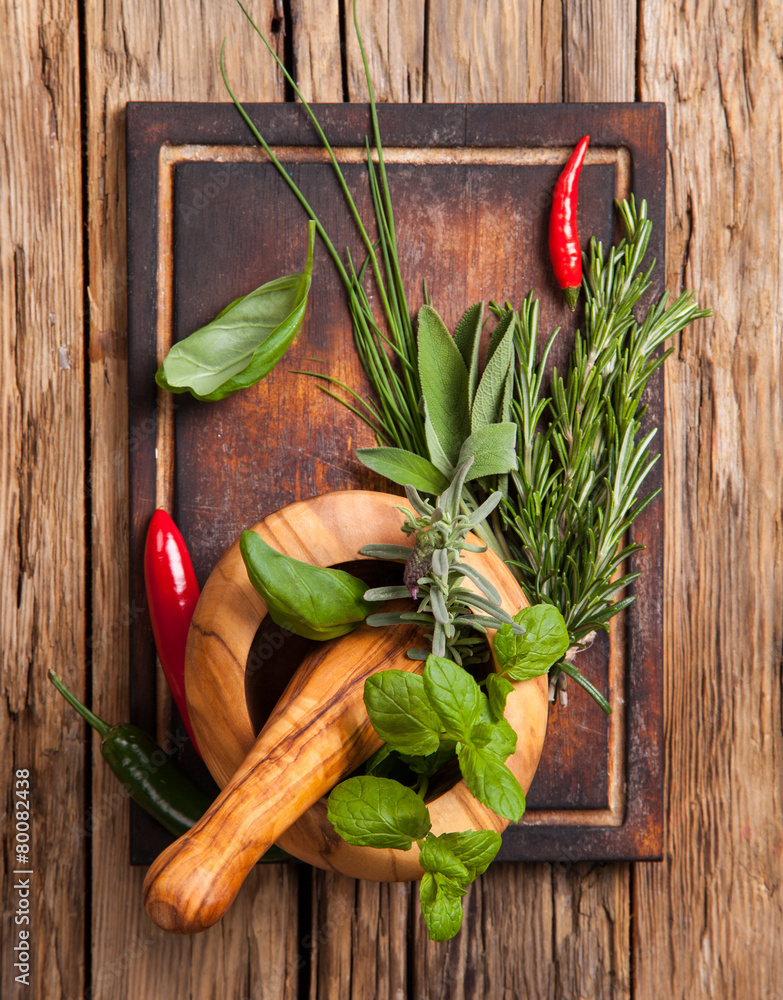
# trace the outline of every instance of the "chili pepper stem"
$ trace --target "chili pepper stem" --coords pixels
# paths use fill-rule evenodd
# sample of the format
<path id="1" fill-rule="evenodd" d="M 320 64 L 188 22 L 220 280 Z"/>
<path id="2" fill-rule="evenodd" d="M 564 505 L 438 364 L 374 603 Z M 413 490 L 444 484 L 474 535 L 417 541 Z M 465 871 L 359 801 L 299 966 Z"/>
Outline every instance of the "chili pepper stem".
<path id="1" fill-rule="evenodd" d="M 74 709 L 99 733 L 102 739 L 106 737 L 112 727 L 84 706 L 70 691 L 55 673 L 50 669 L 48 673 L 49 680 Z"/>
<path id="2" fill-rule="evenodd" d="M 567 287 L 562 290 L 565 301 L 571 311 L 575 311 L 581 288 L 581 286 L 577 286 L 573 287 Z"/>

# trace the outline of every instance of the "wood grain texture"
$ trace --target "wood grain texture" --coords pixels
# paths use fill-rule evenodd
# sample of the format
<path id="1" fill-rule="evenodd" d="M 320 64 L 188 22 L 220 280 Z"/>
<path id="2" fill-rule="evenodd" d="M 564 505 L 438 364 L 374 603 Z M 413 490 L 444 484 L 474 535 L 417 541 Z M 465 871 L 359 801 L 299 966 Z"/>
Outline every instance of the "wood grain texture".
<path id="1" fill-rule="evenodd" d="M 674 293 L 684 284 L 696 289 L 715 314 L 679 336 L 667 368 L 667 489 L 666 662 L 668 842 L 664 866 L 641 865 L 634 871 L 636 995 L 643 999 L 659 995 L 662 982 L 671 997 L 783 997 L 781 876 L 783 872 L 783 735 L 781 731 L 781 631 L 783 627 L 783 404 L 781 394 L 783 351 L 782 278 L 783 12 L 776 2 L 728 6 L 642 2 L 640 10 L 640 88 L 643 99 L 665 100 L 669 108 L 669 212 L 668 285 Z"/>
<path id="2" fill-rule="evenodd" d="M 66 0 L 48 0 L 36 5 L 4 5 L 0 11 L 4 55 L 0 84 L 0 175 L 0 583 L 0 752 L 2 756 L 0 812 L 3 834 L 0 886 L 4 912 L 0 930 L 0 993 L 5 997 L 78 995 L 85 987 L 85 751 L 90 745 L 86 729 L 47 681 L 47 667 L 56 670 L 79 694 L 84 694 L 85 626 L 84 423 L 86 414 L 84 376 L 79 40 L 76 4 Z M 29 934 L 29 969 L 13 966 L 20 958 L 21 930 Z M 15 854 L 18 837 L 29 836 L 29 864 Z M 17 788 L 30 796 L 16 795 L 16 768 L 29 772 Z"/>
<path id="3" fill-rule="evenodd" d="M 160 99 L 177 92 L 184 100 L 225 99 L 217 58 L 222 37 L 227 36 L 226 68 L 239 96 L 282 100 L 283 88 L 278 72 L 257 56 L 259 43 L 239 12 L 213 9 L 209 14 L 194 0 L 172 6 L 138 0 L 120 7 L 110 2 L 85 4 L 88 155 L 89 244 L 92 539 L 93 705 L 108 719 L 128 718 L 127 666 L 128 622 L 143 611 L 129 597 L 127 560 L 118 539 L 128 537 L 127 455 L 135 445 L 128 437 L 127 410 L 124 108 L 126 101 Z M 249 890 L 232 913 L 232 924 L 209 932 L 195 945 L 165 934 L 152 925 L 141 904 L 143 872 L 128 867 L 127 806 L 111 774 L 98 759 L 93 771 L 92 800 L 102 819 L 93 836 L 92 1000 L 143 996 L 155 1000 L 177 996 L 210 997 L 219 983 L 226 996 L 249 996 L 256 987 L 248 978 L 266 949 L 260 935 L 272 936 L 277 961 L 286 954 L 285 935 L 295 915 L 297 871 L 285 875 L 295 888 L 277 894 L 281 876 L 276 865 L 253 872 Z M 255 4 L 254 13 L 261 27 L 284 29 L 281 3 Z M 275 998 L 293 994 L 288 971 L 264 995 Z M 283 31 L 274 33 L 282 53 Z"/>
<path id="4" fill-rule="evenodd" d="M 636 49 L 637 13 L 636 6 L 623 0 L 564 0 L 564 36 L 563 41 L 564 63 L 564 100 L 571 102 L 614 101 L 634 101 L 636 92 Z"/>

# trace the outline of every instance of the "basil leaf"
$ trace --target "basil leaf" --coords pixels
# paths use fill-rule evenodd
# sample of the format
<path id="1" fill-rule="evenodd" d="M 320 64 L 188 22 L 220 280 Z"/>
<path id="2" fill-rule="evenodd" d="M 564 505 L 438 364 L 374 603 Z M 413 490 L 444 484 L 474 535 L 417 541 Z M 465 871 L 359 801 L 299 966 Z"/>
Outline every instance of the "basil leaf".
<path id="1" fill-rule="evenodd" d="M 479 428 L 464 440 L 458 458 L 459 465 L 472 456 L 474 461 L 468 473 L 467 480 L 470 481 L 480 477 L 502 474 L 518 468 L 516 449 L 516 424 L 508 422 L 492 424 Z"/>
<path id="2" fill-rule="evenodd" d="M 189 392 L 199 400 L 220 400 L 263 379 L 281 359 L 295 338 L 304 317 L 312 275 L 315 226 L 311 221 L 308 226 L 308 251 L 305 271 L 276 279 L 263 285 L 224 308 L 215 319 L 172 347 L 154 377 L 160 387 L 176 393 Z"/>
<path id="3" fill-rule="evenodd" d="M 371 776 L 357 776 L 339 783 L 330 794 L 327 805 L 328 819 L 338 834 L 347 842 L 354 845 L 409 850 L 414 840 L 421 840 L 428 834 L 431 825 L 428 810 L 421 798 L 412 790 L 391 779 Z"/>
<path id="4" fill-rule="evenodd" d="M 478 830 L 443 834 L 438 839 L 442 845 L 458 858 L 467 869 L 471 882 L 483 874 L 495 857 L 501 845 L 501 836 L 494 830 Z M 425 844 L 434 836 L 430 834 Z"/>
<path id="5" fill-rule="evenodd" d="M 426 458 L 400 448 L 378 447 L 379 448 L 357 449 L 355 453 L 360 462 L 375 472 L 400 485 L 410 485 L 423 492 L 436 495 L 442 492 L 448 485 L 448 480 L 438 468 Z"/>
<path id="6" fill-rule="evenodd" d="M 455 329 L 453 338 L 462 356 L 469 373 L 468 402 L 471 407 L 475 395 L 478 378 L 478 364 L 483 315 L 483 303 L 479 302 L 466 310 Z"/>
<path id="7" fill-rule="evenodd" d="M 422 845 L 420 856 L 420 864 L 425 871 L 434 873 L 438 872 L 454 880 L 461 885 L 465 885 L 471 880 L 468 869 L 460 859 L 444 844 L 440 838 L 430 833 Z"/>
<path id="8" fill-rule="evenodd" d="M 422 677 L 399 670 L 387 670 L 371 675 L 364 683 L 364 702 L 371 722 L 378 736 L 394 749 L 406 754 L 425 756 L 437 751 L 440 743 L 441 722 L 426 696 Z"/>
<path id="9" fill-rule="evenodd" d="M 513 691 L 514 685 L 507 678 L 496 673 L 490 673 L 486 679 L 486 692 L 489 703 L 490 710 L 494 718 L 498 720 L 503 718 L 506 703 L 508 695 Z"/>
<path id="10" fill-rule="evenodd" d="M 513 635 L 511 626 L 505 625 L 497 632 L 494 642 L 494 651 L 500 673 L 504 674 L 512 680 L 525 680 L 546 673 L 555 662 L 562 658 L 569 646 L 569 637 L 563 617 L 557 608 L 548 604 L 540 604 L 520 610 L 514 617 L 514 621 L 526 629 L 525 635 Z"/>
<path id="11" fill-rule="evenodd" d="M 524 792 L 512 772 L 490 750 L 466 745 L 461 748 L 458 757 L 461 771 L 466 784 L 473 795 L 499 815 L 511 821 L 518 822 L 525 810 L 525 797 Z"/>
<path id="12" fill-rule="evenodd" d="M 445 941 L 457 934 L 461 926 L 463 917 L 461 898 L 465 890 L 448 878 L 437 873 L 425 872 L 420 884 L 420 905 L 430 939 L 436 941 Z"/>
<path id="13" fill-rule="evenodd" d="M 476 681 L 462 668 L 450 660 L 432 654 L 428 657 L 423 673 L 423 681 L 425 690 L 430 702 L 440 718 L 447 736 L 461 742 L 469 741 L 473 729 L 481 719 L 482 694 Z"/>
<path id="14" fill-rule="evenodd" d="M 506 323 L 506 331 L 485 366 L 475 397 L 471 411 L 471 429 L 474 433 L 478 429 L 502 420 L 503 402 L 514 352 L 511 327 Z"/>
<path id="15" fill-rule="evenodd" d="M 418 316 L 418 361 L 420 380 L 430 422 L 443 451 L 453 466 L 456 462 L 463 442 L 470 432 L 470 419 L 468 405 L 468 372 L 459 349 L 439 316 L 431 306 L 425 305 L 420 310 Z M 434 464 L 438 464 L 435 456 L 431 455 Z"/>
<path id="16" fill-rule="evenodd" d="M 367 584 L 350 574 L 340 570 L 313 566 L 282 554 L 272 548 L 253 531 L 244 531 L 240 540 L 240 550 L 251 582 L 266 604 L 270 615 L 277 624 L 303 637 L 320 640 L 335 638 L 351 631 L 377 606 L 363 599 Z"/>

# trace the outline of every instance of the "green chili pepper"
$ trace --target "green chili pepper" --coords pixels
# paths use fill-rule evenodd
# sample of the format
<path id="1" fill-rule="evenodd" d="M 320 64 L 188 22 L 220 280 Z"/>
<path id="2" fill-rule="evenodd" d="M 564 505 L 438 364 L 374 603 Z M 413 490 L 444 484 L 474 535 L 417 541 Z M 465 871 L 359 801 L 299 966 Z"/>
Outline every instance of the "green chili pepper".
<path id="1" fill-rule="evenodd" d="M 211 798 L 177 768 L 171 759 L 144 731 L 129 723 L 111 726 L 88 709 L 73 695 L 51 669 L 48 674 L 50 681 L 71 705 L 100 734 L 102 756 L 135 801 L 172 834 L 180 836 L 188 831 L 201 817 L 211 804 Z M 273 846 L 260 860 L 277 861 L 290 857 L 285 852 Z"/>

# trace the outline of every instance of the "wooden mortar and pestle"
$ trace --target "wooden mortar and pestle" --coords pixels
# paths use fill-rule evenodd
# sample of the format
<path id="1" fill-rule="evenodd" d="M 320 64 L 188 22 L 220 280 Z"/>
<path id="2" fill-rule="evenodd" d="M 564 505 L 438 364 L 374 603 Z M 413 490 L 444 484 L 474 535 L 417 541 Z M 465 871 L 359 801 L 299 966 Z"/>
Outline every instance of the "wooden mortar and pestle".
<path id="1" fill-rule="evenodd" d="M 373 628 L 364 624 L 346 636 L 320 644 L 304 658 L 257 737 L 251 721 L 244 690 L 248 656 L 267 607 L 248 579 L 237 541 L 229 548 L 210 575 L 194 613 L 187 647 L 186 688 L 190 716 L 202 756 L 222 791 L 203 818 L 158 857 L 148 871 L 144 886 L 145 907 L 155 924 L 175 933 L 196 933 L 222 918 L 254 864 L 274 841 L 295 857 L 316 866 L 354 877 L 383 881 L 415 880 L 422 875 L 416 844 L 410 851 L 356 847 L 341 840 L 328 822 L 325 795 L 382 745 L 369 722 L 363 701 L 364 680 L 378 670 L 399 669 L 420 673 L 424 663 L 407 658 L 407 649 L 425 644 L 416 626 Z M 366 544 L 413 544 L 400 530 L 405 516 L 396 508 L 405 498 L 368 491 L 333 492 L 283 508 L 252 528 L 272 547 L 294 558 L 324 567 L 360 559 L 359 550 Z M 506 716 L 518 735 L 517 750 L 506 762 L 527 792 L 538 764 L 547 724 L 547 680 L 545 676 L 516 684 L 507 701 Z M 434 833 L 490 828 L 502 832 L 508 823 L 470 795 L 463 781 L 428 803 Z M 527 603 L 511 573 L 498 557 L 489 552 L 461 554 L 497 587 L 503 608 L 512 615 Z"/>

